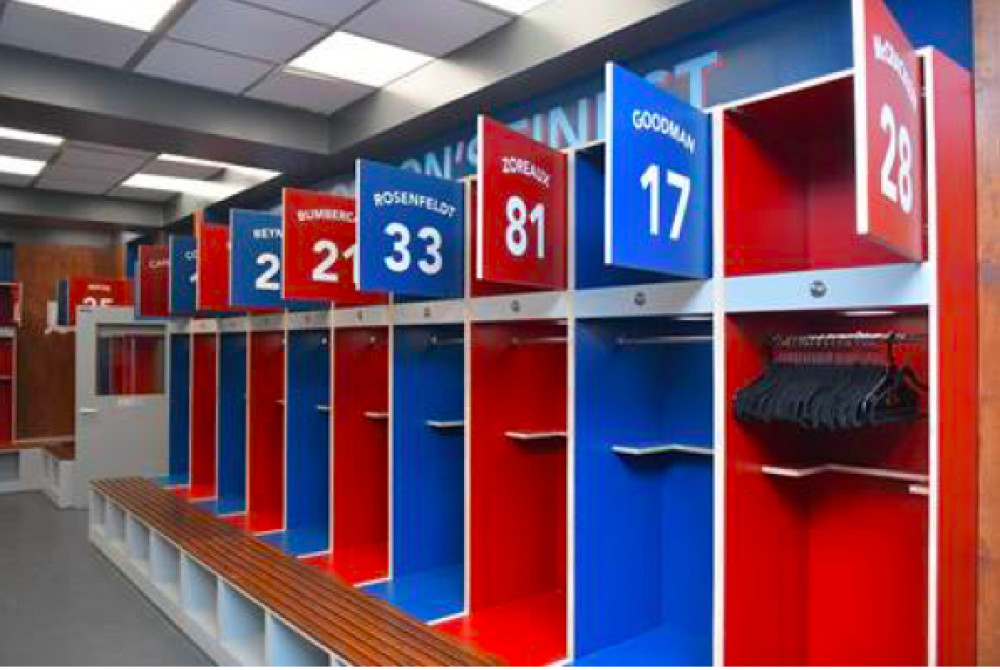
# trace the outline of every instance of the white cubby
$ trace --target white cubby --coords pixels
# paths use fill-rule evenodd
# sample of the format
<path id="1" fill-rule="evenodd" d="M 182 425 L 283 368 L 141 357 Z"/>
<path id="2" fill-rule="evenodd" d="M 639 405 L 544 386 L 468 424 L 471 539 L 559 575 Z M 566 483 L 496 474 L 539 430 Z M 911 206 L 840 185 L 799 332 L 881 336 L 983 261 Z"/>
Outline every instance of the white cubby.
<path id="1" fill-rule="evenodd" d="M 207 632 L 214 635 L 218 629 L 217 620 L 217 607 L 218 581 L 215 575 L 205 567 L 185 554 L 181 556 L 180 573 L 182 609 L 188 617 Z"/>
<path id="2" fill-rule="evenodd" d="M 269 613 L 266 620 L 266 665 L 280 667 L 303 666 L 328 666 L 331 662 L 331 654 L 306 638 L 275 616 Z"/>
<path id="3" fill-rule="evenodd" d="M 172 544 L 155 531 L 151 533 L 150 550 L 150 566 L 151 578 L 154 585 L 174 602 L 178 602 L 180 594 L 180 551 Z"/>
<path id="4" fill-rule="evenodd" d="M 20 452 L 12 451 L 5 453 L 0 453 L 0 484 L 19 482 L 20 476 Z"/>
<path id="5" fill-rule="evenodd" d="M 265 661 L 265 610 L 259 605 L 223 580 L 220 580 L 218 598 L 219 636 L 223 648 L 243 665 L 252 666 L 262 666 Z"/>
<path id="6" fill-rule="evenodd" d="M 100 494 L 95 491 L 91 491 L 90 497 L 89 512 L 90 523 L 92 530 L 103 532 L 105 522 L 106 506 L 106 499 Z"/>
<path id="7" fill-rule="evenodd" d="M 130 514 L 126 516 L 125 538 L 127 555 L 141 570 L 149 570 L 150 539 L 150 531 L 144 524 L 135 517 Z"/>
<path id="8" fill-rule="evenodd" d="M 104 526 L 105 534 L 111 543 L 120 543 L 124 542 L 125 532 L 125 513 L 123 509 L 117 505 L 109 502 L 106 508 L 104 518 Z"/>

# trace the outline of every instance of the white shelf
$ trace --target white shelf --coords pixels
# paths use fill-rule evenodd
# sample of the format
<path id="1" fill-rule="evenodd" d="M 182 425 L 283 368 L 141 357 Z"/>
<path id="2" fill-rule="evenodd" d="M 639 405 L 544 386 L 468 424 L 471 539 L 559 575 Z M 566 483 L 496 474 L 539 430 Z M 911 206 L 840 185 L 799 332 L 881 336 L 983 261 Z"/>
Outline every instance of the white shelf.
<path id="1" fill-rule="evenodd" d="M 465 420 L 455 420 L 451 421 L 441 420 L 426 420 L 426 426 L 439 430 L 454 430 L 464 428 L 465 424 Z"/>
<path id="2" fill-rule="evenodd" d="M 389 416 L 389 412 L 385 411 L 364 411 L 364 417 L 370 420 L 377 421 L 384 421 L 388 420 Z"/>
<path id="3" fill-rule="evenodd" d="M 567 439 L 567 431 L 506 431 L 505 436 L 510 439 L 520 441 L 536 441 L 558 439 Z"/>
<path id="4" fill-rule="evenodd" d="M 908 471 L 873 468 L 830 463 L 806 467 L 761 466 L 761 472 L 770 476 L 798 479 L 802 479 L 829 473 L 844 474 L 909 483 L 919 485 L 925 485 L 929 483 L 929 476 Z"/>
<path id="5" fill-rule="evenodd" d="M 651 443 L 647 444 L 635 444 L 631 445 L 623 444 L 617 444 L 612 446 L 612 451 L 618 454 L 632 456 L 644 456 L 676 453 L 711 457 L 714 456 L 714 450 L 710 447 L 668 443 Z"/>

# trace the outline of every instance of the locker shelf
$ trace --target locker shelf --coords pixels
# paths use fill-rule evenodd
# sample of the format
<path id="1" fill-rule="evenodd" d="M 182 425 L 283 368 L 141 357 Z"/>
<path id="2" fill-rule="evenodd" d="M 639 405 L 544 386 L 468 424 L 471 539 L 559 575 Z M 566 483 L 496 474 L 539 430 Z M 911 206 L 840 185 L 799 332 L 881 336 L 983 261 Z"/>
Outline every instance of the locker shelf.
<path id="1" fill-rule="evenodd" d="M 466 616 L 447 621 L 437 625 L 438 629 L 455 636 L 492 653 L 514 666 L 543 666 L 557 663 L 566 659 L 566 604 L 565 593 L 551 592 L 509 602 L 503 605 L 483 609 Z"/>
<path id="2" fill-rule="evenodd" d="M 384 544 L 379 545 L 359 546 L 338 550 L 317 556 L 304 558 L 302 562 L 334 574 L 350 584 L 365 584 L 386 579 L 388 575 L 388 547 Z"/>
<path id="3" fill-rule="evenodd" d="M 818 475 L 829 473 L 852 475 L 893 481 L 897 481 L 918 484 L 926 484 L 930 481 L 927 475 L 907 471 L 865 467 L 860 467 L 834 463 L 827 463 L 803 467 L 791 467 L 767 465 L 761 466 L 761 472 L 766 475 L 796 479 L 803 479 Z"/>
<path id="4" fill-rule="evenodd" d="M 456 430 L 464 428 L 466 424 L 464 420 L 426 420 L 426 426 L 435 429 L 444 431 L 451 430 Z"/>
<path id="5" fill-rule="evenodd" d="M 566 439 L 567 435 L 566 431 L 558 430 L 544 430 L 540 431 L 520 430 L 515 430 L 511 431 L 506 431 L 504 434 L 507 438 L 518 441 L 524 441 L 528 442 Z"/>
<path id="6" fill-rule="evenodd" d="M 677 444 L 658 442 L 635 444 L 617 444 L 612 446 L 612 451 L 618 454 L 629 456 L 646 456 L 668 454 L 672 453 L 713 457 L 715 452 L 712 447 Z"/>
<path id="7" fill-rule="evenodd" d="M 365 411 L 363 416 L 367 419 L 374 421 L 387 421 L 389 418 L 389 412 L 385 411 Z"/>
<path id="8" fill-rule="evenodd" d="M 464 607 L 464 574 L 461 564 L 409 574 L 364 587 L 365 591 L 386 601 L 422 621 L 431 622 L 460 613 Z"/>

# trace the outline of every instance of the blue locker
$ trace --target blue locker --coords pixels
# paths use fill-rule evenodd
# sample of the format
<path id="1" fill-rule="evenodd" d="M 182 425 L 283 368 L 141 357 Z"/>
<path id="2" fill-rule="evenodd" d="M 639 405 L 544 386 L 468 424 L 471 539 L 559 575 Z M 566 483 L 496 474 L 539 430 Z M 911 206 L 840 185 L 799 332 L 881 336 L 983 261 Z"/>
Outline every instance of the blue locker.
<path id="1" fill-rule="evenodd" d="M 575 412 L 576 554 L 575 665 L 710 665 L 712 660 L 713 471 L 712 352 L 710 324 L 662 319 L 583 320 L 577 326 Z"/>
<path id="2" fill-rule="evenodd" d="M 286 430 L 286 490 L 285 531 L 264 536 L 265 540 L 292 555 L 301 556 L 326 552 L 330 549 L 330 393 L 330 337 L 328 331 L 289 331 L 287 338 Z"/>
<path id="3" fill-rule="evenodd" d="M 247 336 L 243 333 L 225 333 L 220 336 L 219 372 L 219 394 L 217 484 L 217 498 L 214 512 L 220 515 L 242 514 L 246 509 L 246 463 L 247 459 L 246 436 L 247 414 L 246 389 L 247 379 Z"/>
<path id="4" fill-rule="evenodd" d="M 160 484 L 166 487 L 187 486 L 189 479 L 190 434 L 190 336 L 186 334 L 174 334 L 169 337 L 169 386 L 168 409 L 169 417 L 168 474 L 159 480 Z"/>
<path id="5" fill-rule="evenodd" d="M 464 611 L 464 366 L 463 327 L 459 325 L 442 326 L 398 327 L 395 332 L 393 371 L 393 455 L 392 572 L 390 581 L 369 586 L 365 590 L 390 602 L 419 619 L 432 621 Z"/>

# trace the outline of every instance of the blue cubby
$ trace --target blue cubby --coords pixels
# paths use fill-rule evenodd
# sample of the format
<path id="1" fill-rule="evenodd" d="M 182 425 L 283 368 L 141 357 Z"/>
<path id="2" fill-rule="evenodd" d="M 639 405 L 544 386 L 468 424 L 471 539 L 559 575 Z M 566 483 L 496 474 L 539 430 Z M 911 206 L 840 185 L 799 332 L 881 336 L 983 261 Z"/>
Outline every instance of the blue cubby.
<path id="1" fill-rule="evenodd" d="M 168 488 L 186 486 L 189 482 L 190 438 L 190 336 L 186 334 L 172 334 L 169 339 L 169 413 L 168 474 L 157 481 L 160 485 Z"/>
<path id="2" fill-rule="evenodd" d="M 246 435 L 247 406 L 246 399 L 247 369 L 247 337 L 245 333 L 223 333 L 220 337 L 218 412 L 218 428 L 217 495 L 214 512 L 220 515 L 242 514 L 246 509 L 246 464 L 247 460 Z"/>
<path id="3" fill-rule="evenodd" d="M 324 330 L 291 330 L 287 336 L 287 377 L 285 405 L 286 418 L 285 531 L 267 535 L 262 538 L 292 555 L 305 556 L 330 551 L 330 376 L 331 372 L 329 332 Z"/>
<path id="4" fill-rule="evenodd" d="M 431 621 L 461 613 L 464 609 L 464 364 L 463 327 L 458 325 L 398 327 L 395 332 L 393 371 L 392 567 L 390 580 L 367 587 L 368 592 L 383 598 L 419 619 Z"/>
<path id="5" fill-rule="evenodd" d="M 600 143 L 575 151 L 572 158 L 573 202 L 575 213 L 576 272 L 575 287 L 581 289 L 611 287 L 662 282 L 671 279 L 661 274 L 613 266 L 605 264 L 605 166 L 606 144 Z"/>
<path id="6" fill-rule="evenodd" d="M 581 320 L 576 326 L 575 429 L 575 665 L 708 665 L 712 663 L 713 535 L 713 359 L 710 322 L 660 318 L 636 319 Z"/>

